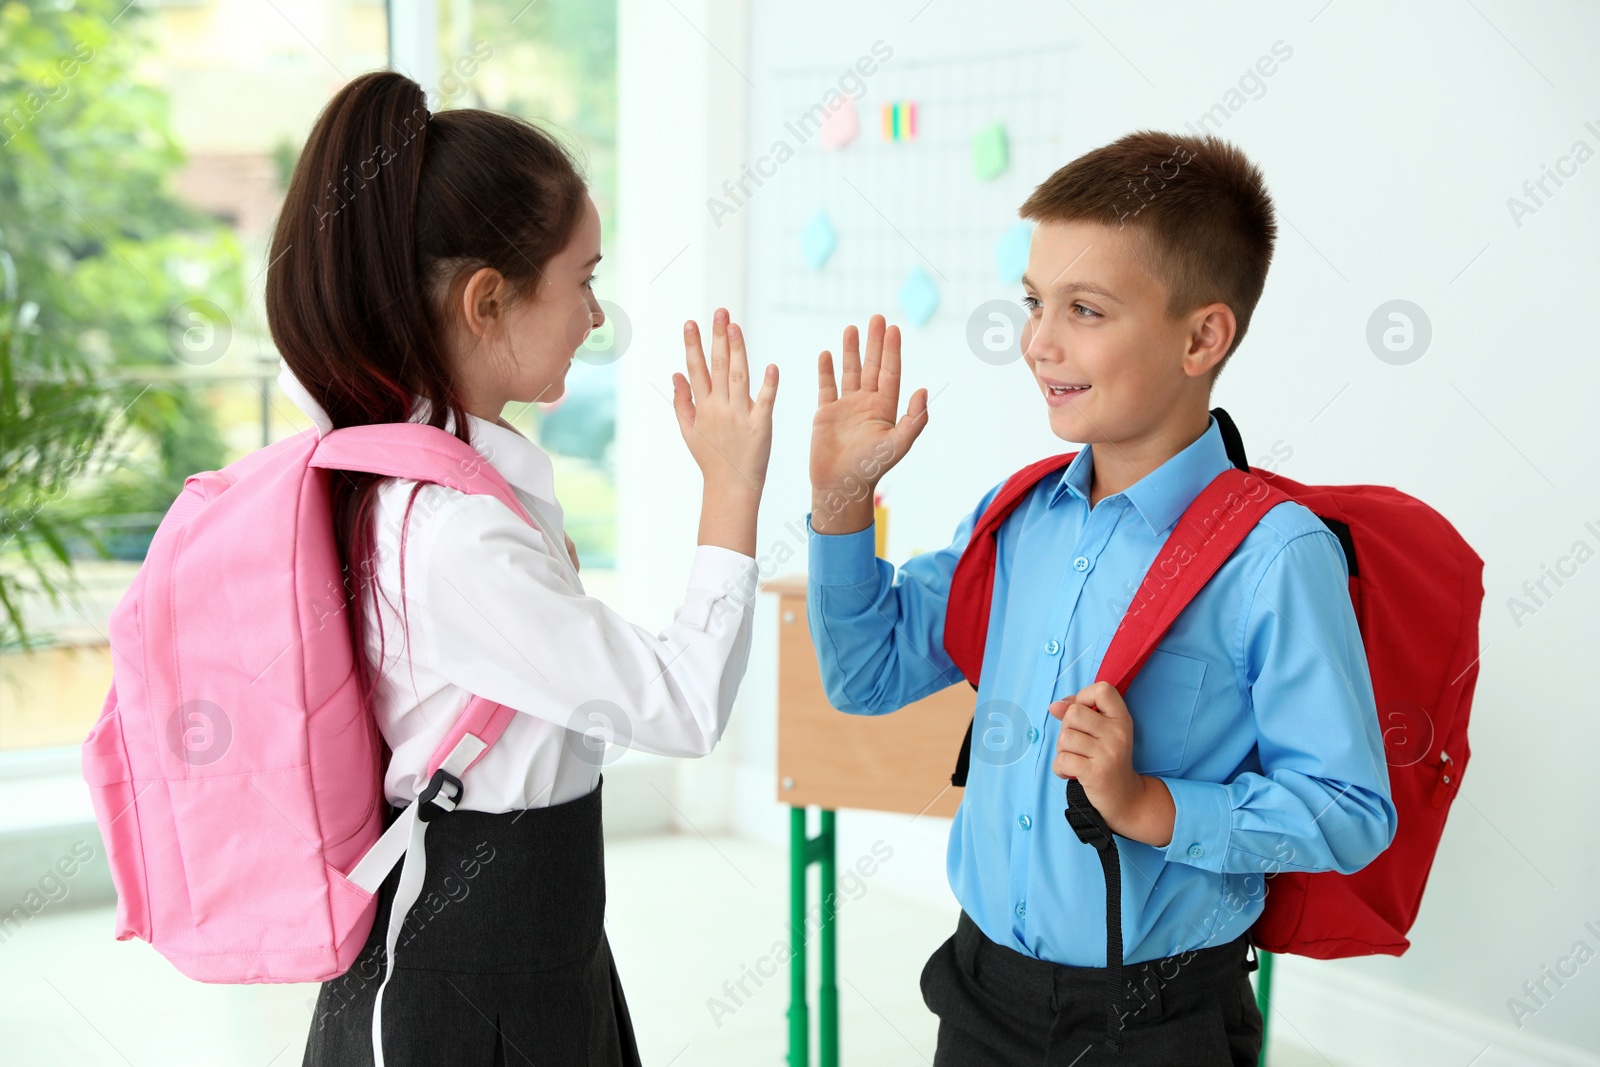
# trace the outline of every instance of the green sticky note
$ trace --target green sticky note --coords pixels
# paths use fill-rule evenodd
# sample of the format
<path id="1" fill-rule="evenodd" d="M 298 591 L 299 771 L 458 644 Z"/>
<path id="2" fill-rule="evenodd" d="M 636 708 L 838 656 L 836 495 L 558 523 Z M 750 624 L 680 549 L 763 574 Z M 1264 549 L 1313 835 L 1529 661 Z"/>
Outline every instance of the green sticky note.
<path id="1" fill-rule="evenodd" d="M 974 137 L 971 144 L 974 175 L 978 181 L 987 181 L 996 178 L 1006 170 L 1009 162 L 1007 137 L 1004 125 L 998 121 L 979 131 Z"/>

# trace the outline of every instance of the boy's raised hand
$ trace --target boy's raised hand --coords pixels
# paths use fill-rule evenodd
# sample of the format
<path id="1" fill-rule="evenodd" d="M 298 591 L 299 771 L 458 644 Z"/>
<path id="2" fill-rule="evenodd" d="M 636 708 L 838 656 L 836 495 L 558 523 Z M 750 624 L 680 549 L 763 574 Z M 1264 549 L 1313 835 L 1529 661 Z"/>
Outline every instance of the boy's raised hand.
<path id="1" fill-rule="evenodd" d="M 857 327 L 850 325 L 844 330 L 842 382 L 836 384 L 831 352 L 824 350 L 818 359 L 819 401 L 814 419 L 809 470 L 814 491 L 848 490 L 863 484 L 874 487 L 884 474 L 904 456 L 927 422 L 927 389 L 914 391 L 905 414 L 896 421 L 901 374 L 900 354 L 901 340 L 898 327 L 887 327 L 882 315 L 874 315 L 869 322 L 864 362 L 859 356 Z"/>

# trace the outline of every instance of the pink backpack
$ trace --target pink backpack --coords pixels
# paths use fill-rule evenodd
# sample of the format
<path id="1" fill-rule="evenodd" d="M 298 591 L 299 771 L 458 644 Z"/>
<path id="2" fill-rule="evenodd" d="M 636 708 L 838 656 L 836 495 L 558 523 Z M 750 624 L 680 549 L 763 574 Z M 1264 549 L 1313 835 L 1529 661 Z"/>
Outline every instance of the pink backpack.
<path id="1" fill-rule="evenodd" d="M 463 774 L 499 738 L 514 711 L 476 697 L 432 757 L 428 787 L 385 832 L 380 734 L 362 702 L 331 515 L 330 470 L 364 471 L 436 483 L 467 493 L 495 495 L 525 519 L 529 516 L 502 477 L 478 452 L 443 429 L 404 422 L 295 435 L 215 471 L 193 474 L 161 522 L 141 569 L 109 619 L 114 680 L 99 720 L 83 745 L 83 763 L 118 898 L 116 938 L 144 938 L 192 979 L 224 983 L 323 981 L 349 970 L 372 928 L 378 887 L 402 856 L 406 857 L 388 931 L 389 969 L 399 928 L 421 889 L 426 821 L 460 800 Z"/>

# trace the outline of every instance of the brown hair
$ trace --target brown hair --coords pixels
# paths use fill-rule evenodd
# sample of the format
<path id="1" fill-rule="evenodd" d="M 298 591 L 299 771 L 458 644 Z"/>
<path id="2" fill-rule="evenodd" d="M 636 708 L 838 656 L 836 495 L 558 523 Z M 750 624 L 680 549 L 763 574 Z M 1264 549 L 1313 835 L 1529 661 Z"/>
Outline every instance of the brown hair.
<path id="1" fill-rule="evenodd" d="M 1216 374 L 1242 341 L 1265 284 L 1277 233 L 1273 204 L 1260 171 L 1238 148 L 1213 136 L 1187 136 L 1142 129 L 1076 158 L 1040 184 L 1018 211 L 1022 218 L 1043 222 L 1090 221 L 1130 229 L 1134 248 L 1148 272 L 1168 289 L 1167 315 L 1174 317 L 1216 301 L 1229 305 L 1237 321 L 1237 333 Z"/>
<path id="2" fill-rule="evenodd" d="M 444 353 L 450 299 L 477 268 L 492 267 L 506 278 L 516 299 L 531 292 L 545 265 L 572 237 L 581 215 L 586 186 L 572 158 L 554 138 L 520 118 L 471 108 L 430 114 L 422 87 L 399 73 L 384 71 L 361 75 L 341 89 L 318 117 L 294 170 L 271 242 L 265 292 L 267 322 L 278 352 L 337 427 L 406 421 L 418 396 L 430 402 L 429 424 L 443 429 L 452 414 L 457 438 L 470 443 L 468 421 Z M 371 581 L 375 539 L 371 512 L 381 475 L 337 471 L 332 478 L 334 526 L 345 569 L 347 604 Z M 365 670 L 362 612 L 347 611 L 364 682 L 363 695 L 369 697 L 377 680 Z"/>

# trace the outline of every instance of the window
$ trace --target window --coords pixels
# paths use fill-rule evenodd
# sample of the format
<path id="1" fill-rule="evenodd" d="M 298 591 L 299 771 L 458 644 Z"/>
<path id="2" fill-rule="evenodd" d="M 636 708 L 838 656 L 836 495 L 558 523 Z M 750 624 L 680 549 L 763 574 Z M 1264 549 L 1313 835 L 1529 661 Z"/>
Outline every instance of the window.
<path id="1" fill-rule="evenodd" d="M 605 228 L 605 253 L 614 243 L 615 5 L 563 0 L 456 0 L 386 5 L 378 0 L 199 0 L 131 5 L 124 0 L 13 0 L 0 5 L 7 45 L 0 67 L 0 352 L 10 373 L 0 397 L 0 733 L 0 751 L 79 745 L 99 713 L 112 676 L 105 619 L 136 573 L 160 518 L 192 472 L 218 468 L 309 423 L 276 388 L 277 360 L 261 307 L 268 243 L 294 161 L 320 109 L 351 76 L 389 64 L 392 50 L 437 57 L 434 85 L 447 106 L 484 106 L 538 120 L 580 151 Z M 508 409 L 505 416 L 553 455 L 570 533 L 578 547 L 586 581 L 606 578 L 615 546 L 611 444 L 614 436 L 616 371 L 599 330 L 557 403 Z"/>

